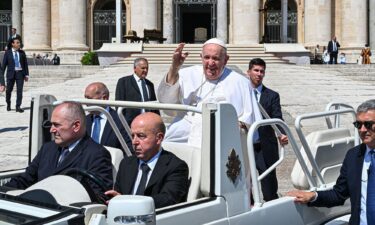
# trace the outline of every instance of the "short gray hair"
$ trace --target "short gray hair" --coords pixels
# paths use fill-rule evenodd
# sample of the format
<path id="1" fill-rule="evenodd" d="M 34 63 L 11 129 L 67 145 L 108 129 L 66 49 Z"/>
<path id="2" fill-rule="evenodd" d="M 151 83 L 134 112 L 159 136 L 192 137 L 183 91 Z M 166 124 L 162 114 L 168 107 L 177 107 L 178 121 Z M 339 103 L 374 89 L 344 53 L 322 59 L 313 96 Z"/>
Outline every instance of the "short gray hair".
<path id="1" fill-rule="evenodd" d="M 66 114 L 72 122 L 76 120 L 78 120 L 81 122 L 81 126 L 82 128 L 86 128 L 86 119 L 85 112 L 81 104 L 77 102 L 69 101 L 65 102 L 63 102 L 63 103 L 59 105 L 65 109 L 67 114 Z"/>
<path id="2" fill-rule="evenodd" d="M 147 63 L 148 65 L 148 60 L 145 58 L 140 57 L 135 59 L 133 65 L 135 69 L 139 64 L 141 61 L 142 63 L 142 61 Z"/>
<path id="3" fill-rule="evenodd" d="M 357 113 L 361 113 L 368 112 L 370 110 L 375 110 L 375 99 L 372 99 L 368 100 L 359 105 L 357 109 Z"/>

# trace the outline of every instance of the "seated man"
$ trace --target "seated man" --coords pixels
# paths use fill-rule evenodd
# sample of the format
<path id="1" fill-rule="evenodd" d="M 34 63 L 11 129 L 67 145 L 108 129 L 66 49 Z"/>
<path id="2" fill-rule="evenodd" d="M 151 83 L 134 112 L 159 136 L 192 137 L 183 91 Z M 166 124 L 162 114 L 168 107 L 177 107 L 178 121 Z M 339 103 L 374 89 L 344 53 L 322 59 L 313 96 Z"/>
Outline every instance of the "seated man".
<path id="1" fill-rule="evenodd" d="M 108 121 L 106 116 L 103 113 L 93 112 L 85 117 L 87 122 L 86 126 L 87 130 L 87 134 L 92 137 L 93 140 L 100 144 L 124 150 L 113 129 Z M 86 87 L 85 94 L 85 98 L 90 99 L 105 100 L 109 100 L 109 91 L 105 84 L 100 82 L 95 82 L 90 84 Z M 118 116 L 115 110 L 108 106 L 107 105 L 106 111 L 110 113 L 120 132 L 130 151 L 132 151 L 132 145 L 131 140 L 127 133 Z"/>
<path id="2" fill-rule="evenodd" d="M 43 145 L 24 173 L 10 180 L 5 186 L 18 189 L 25 189 L 37 182 L 42 180 L 50 176 L 60 174 L 65 170 L 71 168 L 80 168 L 93 173 L 105 183 L 108 190 L 112 188 L 113 183 L 111 157 L 108 151 L 102 146 L 94 142 L 86 133 L 85 116 L 83 108 L 79 103 L 70 102 L 66 102 L 57 106 L 53 111 L 51 119 L 51 126 L 50 131 L 54 137 L 54 141 L 48 142 Z M 94 190 L 100 192 L 98 188 L 93 186 Z"/>
<path id="3" fill-rule="evenodd" d="M 105 194 L 112 197 L 121 194 L 127 194 L 151 196 L 154 200 L 156 209 L 178 203 L 186 200 L 188 189 L 188 168 L 187 164 L 172 153 L 165 150 L 161 147 L 165 132 L 165 126 L 160 116 L 154 113 L 149 112 L 141 114 L 134 119 L 131 126 L 135 155 L 131 157 L 127 157 L 122 160 L 116 180 L 114 190 L 107 191 Z"/>

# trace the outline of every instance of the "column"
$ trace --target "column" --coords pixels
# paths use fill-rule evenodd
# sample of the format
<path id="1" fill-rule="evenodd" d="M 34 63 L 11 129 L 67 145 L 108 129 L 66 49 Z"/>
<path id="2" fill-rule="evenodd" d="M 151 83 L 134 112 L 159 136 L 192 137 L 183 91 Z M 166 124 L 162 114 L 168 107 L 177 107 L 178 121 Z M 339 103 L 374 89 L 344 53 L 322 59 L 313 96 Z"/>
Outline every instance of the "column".
<path id="1" fill-rule="evenodd" d="M 281 5 L 282 25 L 281 23 L 281 42 L 283 43 L 287 43 L 287 36 L 288 28 L 287 30 L 288 24 L 288 8 L 287 10 L 288 4 L 288 0 L 282 0 Z"/>
<path id="2" fill-rule="evenodd" d="M 51 50 L 50 43 L 50 0 L 24 0 L 23 3 L 23 10 L 24 8 L 23 17 L 24 24 L 23 29 L 23 37 L 24 49 L 26 50 L 47 51 Z"/>
<path id="3" fill-rule="evenodd" d="M 122 20 L 122 0 L 116 0 L 116 43 L 121 43 L 122 37 L 122 28 L 121 24 Z"/>
<path id="4" fill-rule="evenodd" d="M 217 1 L 217 38 L 223 40 L 226 44 L 228 41 L 227 35 L 228 31 L 227 10 L 227 0 L 220 0 L 222 1 Z"/>
<path id="5" fill-rule="evenodd" d="M 369 14 L 370 12 L 369 19 L 369 34 L 370 38 L 369 43 L 371 48 L 374 49 L 375 49 L 375 1 L 370 1 L 369 6 Z"/>
<path id="6" fill-rule="evenodd" d="M 86 44 L 86 0 L 59 0 L 60 30 L 59 34 L 60 36 L 60 44 L 57 50 L 73 50 L 84 51 L 88 50 L 88 46 Z"/>
<path id="7" fill-rule="evenodd" d="M 17 33 L 21 35 L 22 37 L 21 20 L 21 0 L 12 0 L 12 27 L 17 29 Z"/>
<path id="8" fill-rule="evenodd" d="M 132 1 L 131 8 L 132 19 L 131 24 L 132 30 L 135 30 L 137 33 L 137 35 L 143 37 L 143 30 L 146 29 L 157 29 L 157 0 L 140 0 L 136 1 Z"/>
<path id="9" fill-rule="evenodd" d="M 260 8 L 259 1 L 255 0 L 254 1 L 232 0 L 232 13 L 233 19 L 231 27 L 232 27 L 232 38 L 233 44 L 259 44 L 259 10 Z"/>
<path id="10" fill-rule="evenodd" d="M 331 38 L 331 0 L 318 0 L 320 1 L 312 0 L 305 0 L 305 23 L 304 27 L 305 31 L 305 45 L 310 46 L 315 46 L 318 44 L 321 46 L 325 46 Z M 321 21 L 319 23 L 316 21 Z M 319 18 L 319 20 L 316 19 Z"/>
<path id="11" fill-rule="evenodd" d="M 167 38 L 167 40 L 163 43 L 169 43 L 167 44 L 173 43 L 174 38 L 173 31 L 173 19 L 174 21 L 173 14 L 173 0 L 164 0 L 163 3 L 163 37 Z"/>
<path id="12" fill-rule="evenodd" d="M 350 0 L 342 0 L 341 6 L 342 10 L 341 33 L 342 31 L 341 37 L 341 41 L 339 38 L 338 40 L 342 46 L 349 47 L 363 47 L 366 42 L 367 38 L 367 20 L 366 1 Z"/>

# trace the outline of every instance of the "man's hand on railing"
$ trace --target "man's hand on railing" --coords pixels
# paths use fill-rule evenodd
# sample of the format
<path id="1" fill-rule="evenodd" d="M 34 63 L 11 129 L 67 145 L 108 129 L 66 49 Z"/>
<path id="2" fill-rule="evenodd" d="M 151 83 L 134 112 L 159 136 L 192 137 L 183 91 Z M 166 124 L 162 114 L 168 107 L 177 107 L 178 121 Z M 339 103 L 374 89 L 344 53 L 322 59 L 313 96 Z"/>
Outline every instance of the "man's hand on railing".
<path id="1" fill-rule="evenodd" d="M 288 137 L 286 135 L 282 134 L 279 136 L 278 137 L 279 141 L 282 146 L 289 144 L 288 143 Z"/>

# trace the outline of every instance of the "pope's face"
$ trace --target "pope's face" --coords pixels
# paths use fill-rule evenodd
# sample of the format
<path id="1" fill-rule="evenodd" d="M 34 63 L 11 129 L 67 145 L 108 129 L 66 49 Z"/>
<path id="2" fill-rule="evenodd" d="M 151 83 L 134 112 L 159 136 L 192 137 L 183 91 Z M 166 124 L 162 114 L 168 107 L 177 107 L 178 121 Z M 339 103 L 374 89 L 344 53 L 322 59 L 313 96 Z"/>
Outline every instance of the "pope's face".
<path id="1" fill-rule="evenodd" d="M 220 76 L 229 58 L 225 50 L 222 46 L 215 44 L 208 44 L 203 47 L 203 48 L 201 56 L 202 60 L 203 69 L 205 76 L 207 80 L 214 80 L 219 79 Z"/>

